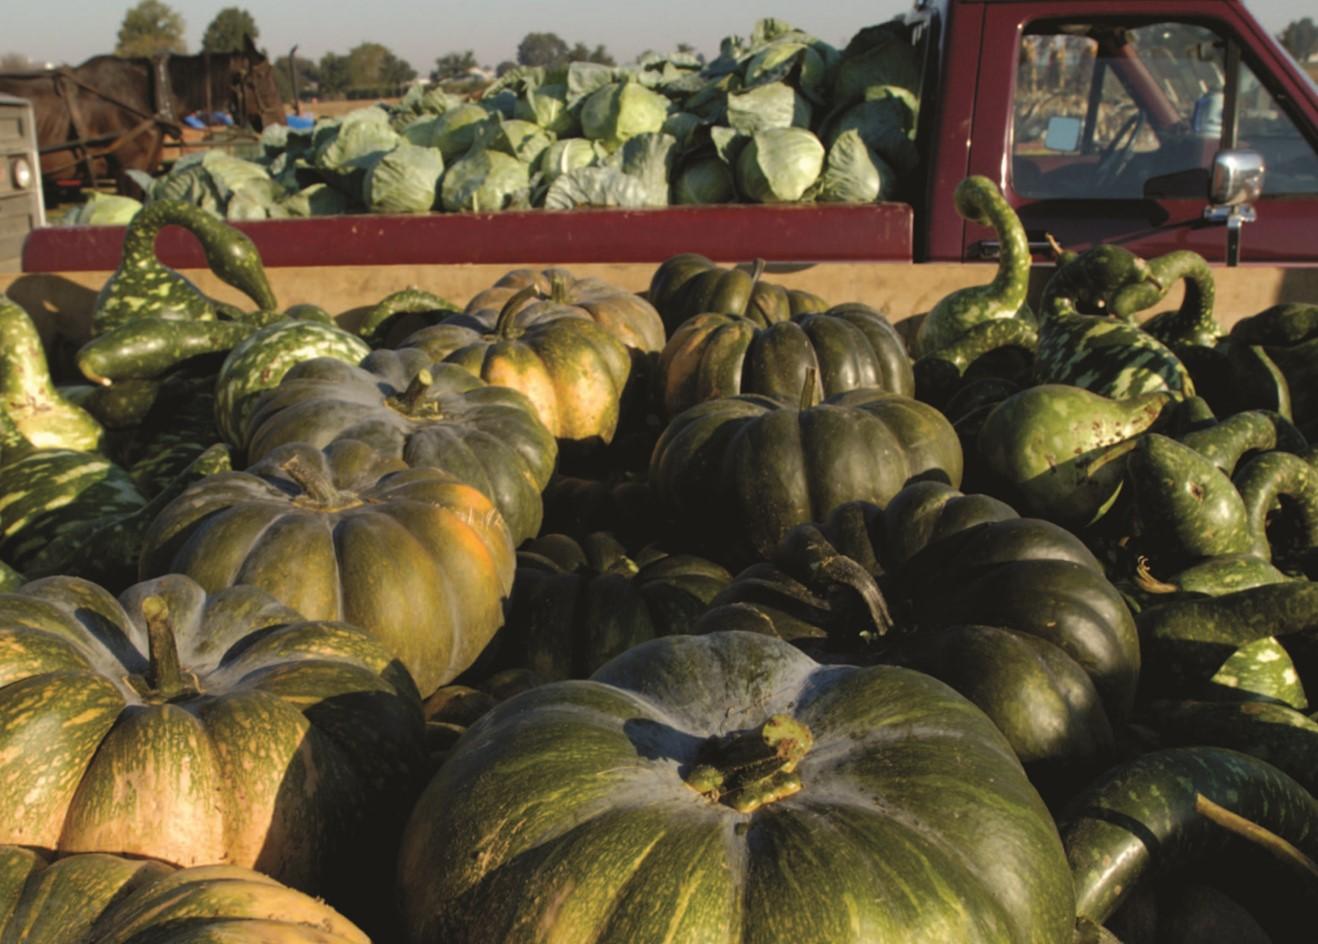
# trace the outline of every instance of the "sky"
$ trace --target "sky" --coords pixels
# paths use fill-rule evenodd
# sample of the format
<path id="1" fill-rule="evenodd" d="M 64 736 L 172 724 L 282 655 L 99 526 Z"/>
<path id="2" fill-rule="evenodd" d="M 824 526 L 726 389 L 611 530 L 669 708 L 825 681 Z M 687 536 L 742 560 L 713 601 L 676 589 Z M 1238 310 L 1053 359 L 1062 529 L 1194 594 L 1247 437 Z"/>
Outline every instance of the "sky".
<path id="1" fill-rule="evenodd" d="M 886 20 L 910 7 L 910 0 L 827 0 L 821 3 L 775 0 L 547 0 L 382 0 L 337 4 L 314 0 L 165 0 L 184 17 L 189 52 L 199 50 L 202 32 L 222 7 L 236 4 L 252 13 L 260 30 L 259 45 L 278 56 L 297 43 L 300 56 L 316 59 L 328 51 L 343 53 L 363 40 L 383 43 L 425 75 L 436 57 L 451 51 L 473 50 L 479 62 L 492 66 L 515 57 L 516 44 L 529 32 L 554 32 L 571 44 L 580 41 L 593 48 L 602 42 L 618 62 L 630 61 L 645 50 L 667 52 L 683 41 L 708 54 L 716 53 L 719 40 L 728 34 L 747 35 L 759 17 L 776 16 L 835 45 L 843 45 L 859 28 Z M 53 15 L 45 3 L 7 0 L 0 31 L 0 52 L 20 52 L 37 62 L 76 63 L 94 54 L 112 51 L 124 11 L 137 0 L 70 0 Z M 1277 34 L 1289 22 L 1304 15 L 1311 0 L 1246 0 L 1246 5 L 1271 33 Z"/>

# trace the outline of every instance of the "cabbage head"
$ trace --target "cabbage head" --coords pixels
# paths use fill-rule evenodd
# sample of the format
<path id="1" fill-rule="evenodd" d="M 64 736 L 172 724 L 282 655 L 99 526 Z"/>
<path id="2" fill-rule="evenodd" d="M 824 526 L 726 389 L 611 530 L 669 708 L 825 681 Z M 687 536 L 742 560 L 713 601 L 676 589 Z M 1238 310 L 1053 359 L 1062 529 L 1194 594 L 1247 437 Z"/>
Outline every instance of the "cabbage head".
<path id="1" fill-rule="evenodd" d="M 531 122 L 560 138 L 579 133 L 580 125 L 576 111 L 570 108 L 567 101 L 567 87 L 565 83 L 552 83 L 529 87 L 518 101 L 514 113 L 515 118 Z"/>
<path id="2" fill-rule="evenodd" d="M 667 117 L 669 102 L 665 96 L 647 89 L 638 82 L 623 81 L 606 85 L 586 98 L 581 115 L 582 128 L 586 137 L 603 141 L 612 151 L 637 134 L 661 131 Z"/>
<path id="3" fill-rule="evenodd" d="M 497 150 L 517 158 L 532 165 L 551 144 L 551 138 L 542 128 L 532 122 L 513 119 L 496 118 L 493 122 L 485 126 L 474 145 L 475 148 Z"/>
<path id="4" fill-rule="evenodd" d="M 810 127 L 812 109 L 807 99 L 785 83 L 775 82 L 751 88 L 741 92 L 729 93 L 727 97 L 727 124 L 737 131 L 750 134 L 771 128 L 794 127 Z"/>
<path id="5" fill-rule="evenodd" d="M 439 181 L 444 169 L 442 154 L 437 149 L 422 147 L 404 142 L 378 160 L 367 173 L 364 186 L 364 201 L 371 211 L 386 213 L 418 213 L 430 211 L 436 203 Z"/>
<path id="6" fill-rule="evenodd" d="M 816 198 L 824 202 L 867 203 L 890 198 L 894 190 L 895 174 L 887 164 L 865 144 L 858 131 L 853 129 L 839 135 L 828 151 L 827 165 L 816 189 Z"/>
<path id="7" fill-rule="evenodd" d="M 919 165 L 919 153 L 909 135 L 909 123 L 912 117 L 907 103 L 899 96 L 887 95 L 879 98 L 863 101 L 846 110 L 834 124 L 828 137 L 831 142 L 847 131 L 856 130 L 864 142 L 900 174 L 905 175 L 914 171 Z"/>
<path id="8" fill-rule="evenodd" d="M 549 146 L 541 156 L 537 169 L 542 175 L 545 183 L 551 183 L 560 175 L 567 172 L 592 165 L 604 155 L 604 149 L 596 142 L 583 138 L 568 138 L 558 140 Z"/>
<path id="9" fill-rule="evenodd" d="M 800 128 L 777 128 L 756 133 L 737 158 L 736 175 L 739 190 L 750 199 L 760 203 L 779 202 L 793 202 L 799 200 L 814 183 L 822 171 L 825 154 L 823 145 L 810 131 Z"/>
<path id="10" fill-rule="evenodd" d="M 442 180 L 441 195 L 443 209 L 450 211 L 487 212 L 501 210 L 513 205 L 524 205 L 529 201 L 530 169 L 528 164 L 500 151 L 484 150 L 467 155 L 448 168 Z"/>
<path id="11" fill-rule="evenodd" d="M 287 215 L 297 217 L 336 215 L 346 213 L 348 209 L 348 201 L 343 193 L 323 183 L 314 183 L 282 201 L 281 206 Z"/>
<path id="12" fill-rule="evenodd" d="M 736 202 L 736 192 L 731 168 L 717 157 L 712 155 L 691 161 L 680 173 L 673 187 L 674 202 L 681 204 L 715 204 Z"/>
<path id="13" fill-rule="evenodd" d="M 473 104 L 463 104 L 446 112 L 437 119 L 428 140 L 411 139 L 416 143 L 439 148 L 446 163 L 450 163 L 467 153 L 479 134 L 491 119 L 490 113 L 480 106 Z"/>
<path id="14" fill-rule="evenodd" d="M 390 127 L 390 115 L 385 109 L 374 106 L 355 110 L 344 116 L 332 131 L 318 132 L 314 158 L 315 165 L 322 170 L 346 174 L 358 169 L 377 156 L 391 150 L 399 141 L 399 135 Z"/>
<path id="15" fill-rule="evenodd" d="M 126 225 L 143 206 L 140 202 L 130 197 L 101 193 L 93 191 L 89 195 L 86 203 L 69 211 L 61 221 L 64 225 Z"/>

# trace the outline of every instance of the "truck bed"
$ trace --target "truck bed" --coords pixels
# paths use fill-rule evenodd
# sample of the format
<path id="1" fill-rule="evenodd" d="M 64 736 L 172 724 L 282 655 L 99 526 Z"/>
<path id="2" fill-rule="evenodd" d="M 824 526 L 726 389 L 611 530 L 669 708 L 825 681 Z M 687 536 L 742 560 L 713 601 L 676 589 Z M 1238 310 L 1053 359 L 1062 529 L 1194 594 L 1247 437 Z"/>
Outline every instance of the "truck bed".
<path id="1" fill-rule="evenodd" d="M 513 266 L 533 259 L 545 264 L 656 263 L 678 252 L 697 252 L 719 261 L 742 261 L 757 258 L 780 262 L 911 262 L 913 255 L 914 208 L 902 202 L 858 205 L 752 205 L 679 207 L 649 210 L 593 210 L 504 212 L 487 214 L 435 214 L 412 216 L 356 215 L 235 223 L 255 241 L 266 267 L 489 264 Z M 119 263 L 125 227 L 51 227 L 32 232 L 23 250 L 22 269 L 26 273 L 113 270 Z M 162 232 L 157 252 L 163 263 L 176 268 L 196 268 L 206 265 L 199 244 L 186 231 L 171 227 Z"/>

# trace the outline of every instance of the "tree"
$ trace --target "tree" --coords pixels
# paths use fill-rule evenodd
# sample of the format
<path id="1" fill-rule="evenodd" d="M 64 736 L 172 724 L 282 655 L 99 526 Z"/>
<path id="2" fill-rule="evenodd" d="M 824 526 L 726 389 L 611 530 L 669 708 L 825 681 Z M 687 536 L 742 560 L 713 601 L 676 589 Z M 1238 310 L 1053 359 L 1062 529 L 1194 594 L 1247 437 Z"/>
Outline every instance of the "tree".
<path id="1" fill-rule="evenodd" d="M 397 87 L 415 77 L 417 73 L 410 64 L 399 58 L 383 44 L 372 42 L 363 42 L 350 50 L 347 56 L 348 89 L 368 91 L 373 94 Z"/>
<path id="2" fill-rule="evenodd" d="M 555 33 L 528 33 L 517 46 L 517 62 L 522 65 L 551 67 L 568 61 L 569 45 Z"/>
<path id="3" fill-rule="evenodd" d="M 244 49 L 244 37 L 250 37 L 253 41 L 259 36 L 259 30 L 252 15 L 245 9 L 237 7 L 227 7 L 220 10 L 206 28 L 202 41 L 202 51 L 217 53 L 237 52 Z"/>
<path id="4" fill-rule="evenodd" d="M 470 69 L 477 67 L 478 63 L 472 50 L 466 50 L 462 52 L 450 52 L 437 58 L 435 68 L 431 70 L 430 77 L 432 81 L 440 81 L 465 75 Z"/>
<path id="5" fill-rule="evenodd" d="M 1309 16 L 1302 19 L 1289 23 L 1278 38 L 1281 43 L 1300 63 L 1304 63 L 1318 51 L 1318 27 Z"/>
<path id="6" fill-rule="evenodd" d="M 348 57 L 328 51 L 321 58 L 318 65 L 319 73 L 318 93 L 321 98 L 330 99 L 340 97 L 346 92 L 350 84 L 348 64 Z"/>
<path id="7" fill-rule="evenodd" d="M 186 52 L 186 44 L 183 37 L 185 25 L 182 15 L 160 0 L 141 0 L 136 5 L 127 10 L 119 30 L 115 54 L 122 56 L 148 56 L 168 52 L 181 53 Z"/>
<path id="8" fill-rule="evenodd" d="M 610 66 L 616 65 L 614 58 L 610 55 L 603 44 L 598 44 L 593 50 L 578 40 L 569 50 L 565 62 L 590 62 Z"/>
<path id="9" fill-rule="evenodd" d="M 294 61 L 298 78 L 298 90 L 303 98 L 321 94 L 320 68 L 314 60 L 304 58 L 296 55 Z M 289 57 L 286 55 L 275 58 L 274 65 L 277 83 L 283 100 L 291 103 L 294 97 L 292 83 L 289 72 Z"/>

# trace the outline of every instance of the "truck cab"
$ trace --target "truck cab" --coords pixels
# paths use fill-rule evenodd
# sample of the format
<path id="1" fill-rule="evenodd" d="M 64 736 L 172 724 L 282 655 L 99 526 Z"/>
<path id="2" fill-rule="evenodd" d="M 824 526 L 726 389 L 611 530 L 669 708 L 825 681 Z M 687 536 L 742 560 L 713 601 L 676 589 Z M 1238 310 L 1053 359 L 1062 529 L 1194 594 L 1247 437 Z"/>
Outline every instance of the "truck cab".
<path id="1" fill-rule="evenodd" d="M 929 260 L 989 258 L 996 250 L 990 232 L 972 224 L 956 225 L 949 197 L 958 179 L 980 173 L 996 181 L 1021 216 L 1036 250 L 1046 251 L 1048 234 L 1068 248 L 1083 249 L 1098 242 L 1118 243 L 1145 257 L 1188 248 L 1217 263 L 1318 264 L 1318 89 L 1237 0 L 924 0 L 907 18 L 927 45 L 925 103 L 938 102 L 920 143 L 933 158 L 926 183 L 928 212 L 917 216 L 917 240 Z"/>
<path id="2" fill-rule="evenodd" d="M 21 252 L 26 236 L 45 222 L 33 112 L 31 104 L 23 99 L 0 95 L 0 272 L 15 272 L 19 270 Z"/>

